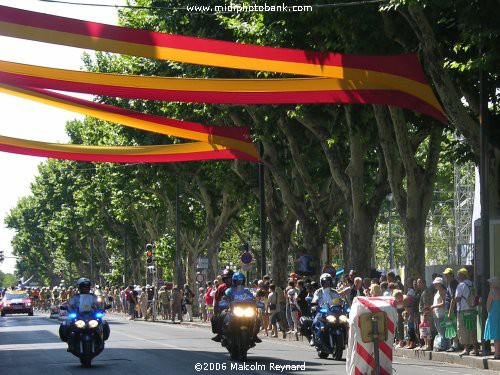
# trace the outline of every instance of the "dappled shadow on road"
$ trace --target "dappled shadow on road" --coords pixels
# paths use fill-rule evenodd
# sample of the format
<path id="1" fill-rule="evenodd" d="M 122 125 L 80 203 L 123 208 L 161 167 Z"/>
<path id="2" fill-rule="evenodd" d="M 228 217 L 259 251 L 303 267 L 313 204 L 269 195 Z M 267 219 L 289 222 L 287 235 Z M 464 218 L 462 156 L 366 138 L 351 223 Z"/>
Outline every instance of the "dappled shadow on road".
<path id="1" fill-rule="evenodd" d="M 27 332 L 20 331 L 10 332 L 2 332 L 0 335 L 0 345 L 12 344 L 30 344 L 53 343 L 59 343 L 60 341 L 59 337 L 51 332 L 46 330 L 34 330 Z"/>
<path id="2" fill-rule="evenodd" d="M 92 374 L 128 374 L 132 375 L 155 374 L 161 374 L 168 373 L 169 375 L 204 374 L 218 375 L 231 374 L 242 371 L 244 375 L 250 375 L 276 373 L 292 375 L 325 372 L 339 374 L 345 374 L 345 362 L 340 362 L 325 360 L 319 362 L 305 361 L 295 358 L 288 360 L 275 358 L 268 356 L 260 356 L 249 354 L 246 362 L 237 362 L 230 360 L 228 352 L 219 353 L 165 348 L 136 349 L 132 348 L 105 348 L 104 352 L 92 361 L 92 370 L 82 368 L 78 359 L 63 349 L 47 349 L 39 348 L 31 350 L 10 350 L 8 355 L 0 350 L 0 362 L 5 373 L 32 374 L 35 367 L 37 374 L 69 373 L 76 374 L 92 371 Z M 14 359 L 23 358 L 22 362 Z"/>

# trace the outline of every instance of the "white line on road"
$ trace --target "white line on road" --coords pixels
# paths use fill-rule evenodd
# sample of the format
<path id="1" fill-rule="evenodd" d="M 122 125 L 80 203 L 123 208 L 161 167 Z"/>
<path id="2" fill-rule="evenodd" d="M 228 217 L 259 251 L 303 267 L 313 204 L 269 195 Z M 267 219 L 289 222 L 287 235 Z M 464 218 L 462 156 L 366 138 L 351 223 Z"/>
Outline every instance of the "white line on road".
<path id="1" fill-rule="evenodd" d="M 394 360 L 393 364 L 396 364 L 408 366 L 412 366 L 430 370 L 437 372 L 441 372 L 453 374 L 470 375 L 474 375 L 472 374 L 466 374 L 455 371 L 453 371 L 445 369 L 439 369 L 439 368 L 422 365 L 415 364 L 411 364 L 400 362 L 395 362 Z"/>

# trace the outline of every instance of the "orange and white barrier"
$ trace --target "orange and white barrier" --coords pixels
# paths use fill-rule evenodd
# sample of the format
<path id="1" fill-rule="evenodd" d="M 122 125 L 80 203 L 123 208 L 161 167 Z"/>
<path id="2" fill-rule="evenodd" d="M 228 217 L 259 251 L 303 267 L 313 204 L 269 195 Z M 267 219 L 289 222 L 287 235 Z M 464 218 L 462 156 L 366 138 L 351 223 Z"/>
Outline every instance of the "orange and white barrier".
<path id="1" fill-rule="evenodd" d="M 350 327 L 346 363 L 346 373 L 350 375 L 370 375 L 375 368 L 374 346 L 373 342 L 369 343 L 362 342 L 360 315 L 369 313 L 385 312 L 387 317 L 387 340 L 384 342 L 384 334 L 381 335 L 379 341 L 379 351 L 380 373 L 382 375 L 392 374 L 393 346 L 395 329 L 397 322 L 397 312 L 394 303 L 394 297 L 358 297 L 354 299 L 349 316 Z"/>

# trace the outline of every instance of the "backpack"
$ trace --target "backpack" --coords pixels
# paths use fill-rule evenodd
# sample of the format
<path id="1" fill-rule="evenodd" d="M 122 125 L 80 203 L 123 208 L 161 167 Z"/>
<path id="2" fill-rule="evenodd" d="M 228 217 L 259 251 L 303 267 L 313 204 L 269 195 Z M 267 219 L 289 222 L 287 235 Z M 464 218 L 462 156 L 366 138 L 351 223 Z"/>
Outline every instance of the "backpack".
<path id="1" fill-rule="evenodd" d="M 470 286 L 469 286 L 466 284 L 469 289 L 469 294 L 467 298 L 466 297 L 466 301 L 470 308 L 471 307 L 475 307 L 479 305 L 479 297 L 476 292 L 476 290 L 473 284 Z"/>

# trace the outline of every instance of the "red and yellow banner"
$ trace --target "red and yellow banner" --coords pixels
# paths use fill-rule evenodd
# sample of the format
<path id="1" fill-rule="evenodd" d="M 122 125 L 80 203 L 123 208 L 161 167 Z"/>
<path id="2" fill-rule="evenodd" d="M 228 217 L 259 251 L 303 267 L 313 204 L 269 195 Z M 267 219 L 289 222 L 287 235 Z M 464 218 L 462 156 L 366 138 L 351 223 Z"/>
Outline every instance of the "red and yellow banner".
<path id="1" fill-rule="evenodd" d="M 309 78 L 252 80 L 192 79 L 128 76 L 69 71 L 0 61 L 0 91 L 139 129 L 194 140 L 200 142 L 179 145 L 128 147 L 105 147 L 74 145 L 60 145 L 9 138 L 0 136 L 0 151 L 4 151 L 77 160 L 125 162 L 160 162 L 217 159 L 241 159 L 257 161 L 258 155 L 248 135 L 248 128 L 213 127 L 134 112 L 125 109 L 87 101 L 48 91 L 57 90 L 129 98 L 194 102 L 240 104 L 329 103 L 350 103 L 394 105 L 424 113 L 446 123 L 444 112 L 427 81 L 416 55 L 376 56 L 347 55 L 268 47 L 175 35 L 101 24 L 0 6 L 0 35 L 70 46 L 187 63 L 237 69 L 294 74 L 313 77 Z"/>
<path id="2" fill-rule="evenodd" d="M 0 6 L 0 35 L 4 35 L 32 40 L 130 55 L 204 65 L 238 69 L 265 71 L 334 78 L 343 80 L 358 81 L 403 93 L 426 103 L 443 115 L 442 109 L 426 79 L 416 55 L 412 54 L 389 56 L 373 56 L 347 55 L 248 45 L 223 41 L 182 36 L 101 24 Z"/>
<path id="3" fill-rule="evenodd" d="M 39 102 L 107 121 L 146 131 L 225 146 L 225 147 L 238 149 L 253 156 L 257 155 L 253 144 L 249 136 L 249 127 L 220 127 L 203 125 L 198 123 L 176 120 L 154 115 L 145 114 L 119 107 L 89 101 L 42 89 L 11 86 L 0 83 L 0 92 Z"/>
<path id="4" fill-rule="evenodd" d="M 198 156 L 205 156 L 213 150 L 225 150 L 226 152 L 216 152 L 211 158 L 217 158 L 222 155 L 226 160 L 231 154 L 235 158 L 255 161 L 259 159 L 255 148 L 249 136 L 249 129 L 245 127 L 220 127 L 208 126 L 197 123 L 176 120 L 153 115 L 144 114 L 122 108 L 89 101 L 42 89 L 11 86 L 0 83 L 0 92 L 39 102 L 86 115 L 106 121 L 156 133 L 194 140 L 202 141 L 199 145 L 205 144 L 202 154 L 198 152 Z M 56 154 L 52 144 L 51 148 L 46 148 L 38 150 L 43 154 L 37 156 L 56 157 L 50 155 L 64 155 L 60 149 Z M 156 153 L 154 157 L 149 155 L 149 159 L 164 161 L 171 160 L 167 157 L 160 158 Z M 7 146 L 14 151 L 19 144 L 11 144 L 1 148 L 5 152 Z M 155 153 L 166 152 L 168 146 L 163 146 Z M 123 155 L 119 154 L 116 159 L 123 160 Z M 186 147 L 187 151 L 175 152 L 186 154 L 190 149 Z M 110 154 L 109 149 L 105 156 L 110 159 Z M 183 150 L 179 145 L 175 145 L 177 150 Z M 35 141 L 32 145 L 40 144 Z M 93 151 L 88 155 L 95 155 Z M 86 159 L 71 159 L 75 160 L 88 160 Z M 115 147 L 110 150 L 119 150 Z M 182 156 L 187 160 L 187 155 Z M 34 150 L 35 146 L 29 149 Z M 137 149 L 128 147 L 132 150 Z"/>
<path id="5" fill-rule="evenodd" d="M 71 160 L 95 162 L 132 163 L 158 163 L 181 162 L 207 160 L 238 159 L 256 162 L 257 160 L 240 151 L 228 149 L 224 147 L 203 142 L 198 142 L 183 144 L 146 146 L 97 146 L 66 144 L 60 144 L 41 142 L 8 137 L 0 136 L 0 151 L 19 154 Z"/>
<path id="6" fill-rule="evenodd" d="M 428 103 L 410 95 L 389 89 L 379 84 L 320 77 L 312 78 L 266 79 L 199 79 L 140 76 L 85 72 L 51 68 L 15 63 L 0 60 L 0 83 L 91 94 L 126 98 L 191 102 L 236 104 L 339 103 L 350 103 L 394 105 L 415 110 L 445 122 L 442 113 Z"/>

